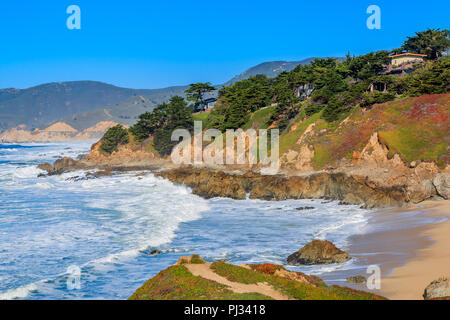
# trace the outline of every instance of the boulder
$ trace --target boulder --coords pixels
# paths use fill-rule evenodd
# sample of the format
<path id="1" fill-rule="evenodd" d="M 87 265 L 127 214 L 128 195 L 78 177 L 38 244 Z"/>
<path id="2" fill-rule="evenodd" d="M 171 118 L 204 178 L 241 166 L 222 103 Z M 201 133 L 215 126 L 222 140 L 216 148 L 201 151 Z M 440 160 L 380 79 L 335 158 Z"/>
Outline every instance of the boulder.
<path id="1" fill-rule="evenodd" d="M 424 299 L 432 299 L 450 297 L 450 279 L 448 278 L 443 277 L 439 279 L 432 282 L 425 288 L 424 293 L 423 295 Z"/>
<path id="2" fill-rule="evenodd" d="M 349 254 L 337 248 L 333 243 L 328 241 L 315 240 L 305 245 L 302 249 L 290 255 L 287 259 L 287 263 L 291 265 L 304 265 L 323 264 L 342 263 L 347 261 L 350 259 Z"/>
<path id="3" fill-rule="evenodd" d="M 361 275 L 358 275 L 356 276 L 349 277 L 345 280 L 349 283 L 356 284 L 365 284 L 367 281 L 366 277 L 365 277 Z"/>
<path id="4" fill-rule="evenodd" d="M 445 199 L 450 199 L 450 173 L 438 173 L 433 180 L 433 184 L 438 194 L 439 195 Z"/>
<path id="5" fill-rule="evenodd" d="M 64 157 L 64 158 L 55 161 L 55 162 L 53 166 L 53 171 L 57 174 L 62 173 L 66 171 L 70 170 L 76 167 L 77 162 L 73 159 L 68 157 Z"/>

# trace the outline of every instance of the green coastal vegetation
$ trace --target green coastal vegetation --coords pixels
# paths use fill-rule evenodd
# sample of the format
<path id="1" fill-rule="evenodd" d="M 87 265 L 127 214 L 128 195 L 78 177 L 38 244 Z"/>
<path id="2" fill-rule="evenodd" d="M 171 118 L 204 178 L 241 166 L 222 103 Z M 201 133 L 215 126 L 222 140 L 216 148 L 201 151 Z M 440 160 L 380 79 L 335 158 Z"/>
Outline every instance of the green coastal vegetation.
<path id="1" fill-rule="evenodd" d="M 328 286 L 320 278 L 313 276 L 308 276 L 302 273 L 295 273 L 304 280 L 300 281 L 283 277 L 274 273 L 279 270 L 285 270 L 283 266 L 271 264 L 251 265 L 247 268 L 218 261 L 211 264 L 210 269 L 215 273 L 234 283 L 251 284 L 266 283 L 289 299 L 302 300 L 385 300 L 385 298 L 368 292 L 335 285 Z M 185 263 L 181 263 L 170 267 L 160 272 L 133 293 L 129 300 L 251 300 L 268 300 L 273 298 L 256 292 L 242 293 L 235 293 L 225 285 L 205 278 L 201 276 L 195 276 L 190 272 Z M 205 263 L 198 261 L 194 263 Z"/>
<path id="2" fill-rule="evenodd" d="M 382 50 L 355 57 L 349 53 L 344 59 L 328 58 L 318 58 L 306 65 L 299 65 L 290 72 L 283 72 L 273 79 L 263 75 L 256 75 L 218 89 L 218 99 L 213 109 L 208 112 L 193 113 L 193 109 L 183 97 L 175 96 L 167 103 L 160 104 L 152 111 L 140 115 L 137 123 L 128 129 L 129 143 L 141 143 L 151 138 L 154 149 L 160 156 L 168 156 L 176 142 L 170 141 L 172 130 L 179 128 L 193 130 L 193 120 L 202 121 L 204 129 L 213 128 L 221 129 L 278 128 L 280 132 L 280 153 L 301 148 L 296 143 L 310 125 L 314 125 L 315 134 L 307 142 L 314 151 L 313 168 L 320 169 L 344 157 L 351 157 L 354 152 L 360 152 L 374 132 L 379 132 L 380 141 L 386 145 L 391 155 L 398 154 L 404 161 L 423 160 L 434 160 L 442 166 L 450 162 L 444 139 L 448 134 L 449 109 L 450 75 L 450 57 L 441 54 L 450 47 L 449 30 L 429 29 L 408 38 L 399 48 L 390 51 Z M 403 52 L 424 55 L 424 63 L 416 63 L 400 75 L 386 71 L 392 56 Z M 208 83 L 195 83 L 186 90 L 187 100 L 197 105 L 204 103 L 204 95 L 216 89 Z M 124 143 L 122 130 L 112 128 L 104 135 L 101 149 L 108 154 L 117 150 L 117 146 Z"/>
<path id="3" fill-rule="evenodd" d="M 129 129 L 130 133 L 134 136 L 137 142 L 141 142 L 148 138 L 150 135 L 154 135 L 154 148 L 160 155 L 165 156 L 170 154 L 172 149 L 178 142 L 171 141 L 171 135 L 174 129 L 186 129 L 192 132 L 193 126 L 193 119 L 192 114 L 188 108 L 187 102 L 181 96 L 176 96 L 170 99 L 169 103 L 164 103 L 159 105 L 151 112 L 147 112 L 140 115 L 137 123 Z"/>
<path id="4" fill-rule="evenodd" d="M 115 151 L 117 151 L 119 145 L 127 144 L 129 141 L 129 135 L 127 130 L 121 125 L 116 125 L 108 130 L 105 134 L 102 139 L 102 143 L 100 149 L 103 153 L 110 154 Z"/>

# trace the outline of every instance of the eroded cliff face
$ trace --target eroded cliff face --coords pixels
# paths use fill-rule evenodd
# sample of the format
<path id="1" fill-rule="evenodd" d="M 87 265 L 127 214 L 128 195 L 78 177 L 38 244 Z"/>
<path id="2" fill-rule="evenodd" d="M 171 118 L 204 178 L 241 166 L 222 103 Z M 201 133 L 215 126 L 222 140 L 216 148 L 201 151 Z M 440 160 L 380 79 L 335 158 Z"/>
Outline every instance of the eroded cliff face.
<path id="1" fill-rule="evenodd" d="M 351 175 L 365 175 L 375 182 L 385 186 L 397 186 L 402 185 L 406 187 L 406 193 L 409 201 L 416 203 L 433 197 L 439 195 L 446 198 L 445 192 L 438 192 L 433 181 L 438 174 L 449 175 L 450 167 L 448 166 L 442 169 L 438 167 L 436 163 L 432 161 L 421 161 L 415 160 L 408 164 L 395 153 L 391 158 L 389 155 L 389 150 L 385 145 L 381 144 L 377 133 L 374 133 L 361 153 L 354 152 L 350 165 L 346 164 L 342 166 L 339 170 Z"/>

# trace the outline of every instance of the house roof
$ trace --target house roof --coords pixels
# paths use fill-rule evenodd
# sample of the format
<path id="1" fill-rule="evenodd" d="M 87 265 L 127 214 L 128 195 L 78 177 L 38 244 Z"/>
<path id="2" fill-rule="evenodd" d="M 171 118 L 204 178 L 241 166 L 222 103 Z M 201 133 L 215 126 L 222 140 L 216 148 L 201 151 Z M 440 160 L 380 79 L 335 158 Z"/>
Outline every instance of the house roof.
<path id="1" fill-rule="evenodd" d="M 428 56 L 423 54 L 407 53 L 402 53 L 400 54 L 389 56 L 389 58 L 401 57 L 402 56 L 415 56 L 420 57 L 424 57 Z"/>

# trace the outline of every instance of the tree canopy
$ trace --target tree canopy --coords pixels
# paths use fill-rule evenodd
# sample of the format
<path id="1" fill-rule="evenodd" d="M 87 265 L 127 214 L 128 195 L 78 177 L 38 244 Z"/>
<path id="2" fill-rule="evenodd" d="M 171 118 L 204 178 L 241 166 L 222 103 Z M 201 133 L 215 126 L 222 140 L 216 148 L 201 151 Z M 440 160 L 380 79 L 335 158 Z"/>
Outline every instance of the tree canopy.
<path id="1" fill-rule="evenodd" d="M 244 80 L 236 82 L 231 86 L 222 88 L 219 92 L 219 103 L 216 103 L 215 109 L 211 112 L 210 121 L 216 127 L 222 130 L 241 127 L 246 121 L 250 113 L 266 106 L 271 100 L 273 92 L 272 84 L 272 80 L 263 75 L 256 75 Z"/>
<path id="2" fill-rule="evenodd" d="M 190 84 L 189 88 L 184 91 L 187 95 L 187 100 L 190 101 L 194 102 L 196 106 L 200 105 L 204 105 L 204 96 L 205 94 L 213 91 L 217 89 L 208 82 L 206 83 L 199 82 L 194 84 Z"/>
<path id="3" fill-rule="evenodd" d="M 421 32 L 417 32 L 415 36 L 409 37 L 404 43 L 401 48 L 406 51 L 419 54 L 424 54 L 428 56 L 428 58 L 433 60 L 438 58 L 443 55 L 441 53 L 450 47 L 450 38 L 449 40 L 450 30 L 445 29 L 443 30 L 437 29 L 429 29 L 425 31 Z"/>
<path id="4" fill-rule="evenodd" d="M 154 138 L 153 145 L 159 154 L 165 156 L 171 153 L 172 148 L 178 143 L 171 141 L 171 136 L 174 129 L 186 129 L 191 131 L 193 128 L 193 118 L 185 100 L 179 96 L 175 96 L 170 99 L 169 103 L 164 103 L 159 105 L 151 112 L 147 112 L 139 116 L 139 121 L 129 129 L 137 141 L 143 141 L 153 134 Z"/>
<path id="5" fill-rule="evenodd" d="M 105 134 L 102 139 L 100 150 L 105 153 L 110 154 L 113 152 L 118 150 L 119 145 L 127 144 L 129 141 L 128 131 L 121 125 L 119 124 L 107 130 Z"/>

